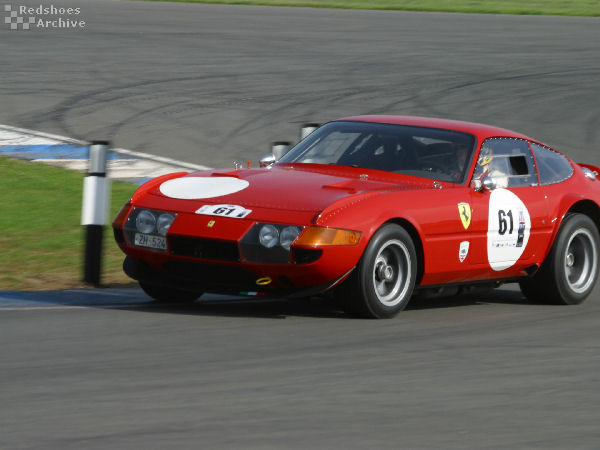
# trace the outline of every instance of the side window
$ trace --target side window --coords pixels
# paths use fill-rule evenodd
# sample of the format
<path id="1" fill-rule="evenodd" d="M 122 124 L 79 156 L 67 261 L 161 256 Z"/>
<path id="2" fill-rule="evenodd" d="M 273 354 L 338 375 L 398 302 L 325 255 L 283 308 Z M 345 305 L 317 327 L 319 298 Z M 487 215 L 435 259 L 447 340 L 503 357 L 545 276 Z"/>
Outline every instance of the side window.
<path id="1" fill-rule="evenodd" d="M 558 183 L 570 178 L 573 174 L 573 168 L 567 158 L 551 149 L 534 143 L 530 143 L 537 163 L 541 185 L 546 185 Z"/>
<path id="2" fill-rule="evenodd" d="M 521 139 L 507 138 L 491 138 L 484 141 L 482 144 L 473 178 L 473 183 L 481 182 L 486 177 L 494 178 L 497 188 L 532 186 L 537 185 L 537 177 L 533 158 L 527 142 Z"/>

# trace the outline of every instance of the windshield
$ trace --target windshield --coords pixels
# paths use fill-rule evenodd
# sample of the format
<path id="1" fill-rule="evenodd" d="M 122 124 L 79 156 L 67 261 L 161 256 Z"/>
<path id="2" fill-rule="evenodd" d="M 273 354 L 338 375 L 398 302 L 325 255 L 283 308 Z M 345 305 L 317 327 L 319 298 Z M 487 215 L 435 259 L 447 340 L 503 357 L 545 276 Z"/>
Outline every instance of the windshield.
<path id="1" fill-rule="evenodd" d="M 438 129 L 390 124 L 347 121 L 336 121 L 324 125 L 298 144 L 280 160 L 280 162 L 330 164 L 380 170 L 457 183 L 464 183 L 475 144 L 475 137 L 465 133 Z"/>

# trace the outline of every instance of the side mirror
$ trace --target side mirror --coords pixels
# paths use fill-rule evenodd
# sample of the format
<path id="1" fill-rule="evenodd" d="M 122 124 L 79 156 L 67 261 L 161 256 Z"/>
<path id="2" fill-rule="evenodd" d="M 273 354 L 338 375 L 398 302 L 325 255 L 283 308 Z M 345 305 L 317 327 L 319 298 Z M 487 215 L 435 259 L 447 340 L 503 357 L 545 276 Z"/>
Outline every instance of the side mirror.
<path id="1" fill-rule="evenodd" d="M 482 183 L 483 187 L 489 191 L 493 191 L 497 187 L 497 183 L 495 179 L 491 177 L 485 177 L 482 181 Z"/>
<path id="2" fill-rule="evenodd" d="M 485 176 L 486 177 L 481 180 L 482 179 L 474 179 L 472 183 L 472 185 L 477 192 L 481 192 L 485 189 L 491 192 L 492 191 L 497 188 L 497 182 L 494 178 Z"/>
<path id="3" fill-rule="evenodd" d="M 259 160 L 260 167 L 269 167 L 271 166 L 280 159 L 290 150 L 291 146 L 290 142 L 273 142 L 272 145 L 272 152 L 266 155 Z"/>
<path id="4" fill-rule="evenodd" d="M 274 154 L 273 153 L 269 153 L 261 158 L 259 161 L 260 168 L 271 167 L 277 160 Z"/>

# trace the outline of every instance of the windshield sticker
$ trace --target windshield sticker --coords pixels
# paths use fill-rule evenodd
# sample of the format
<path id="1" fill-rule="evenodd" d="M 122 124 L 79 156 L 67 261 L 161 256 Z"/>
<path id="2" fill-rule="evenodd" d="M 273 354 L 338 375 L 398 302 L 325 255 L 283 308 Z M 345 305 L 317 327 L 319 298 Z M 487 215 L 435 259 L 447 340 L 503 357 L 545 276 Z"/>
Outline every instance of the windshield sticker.
<path id="1" fill-rule="evenodd" d="M 513 266 L 523 254 L 529 240 L 531 228 L 531 218 L 527 208 L 517 195 L 505 189 L 496 189 L 490 194 L 488 223 L 487 244 L 488 261 L 492 269 L 496 271 L 501 271 Z"/>
<path id="2" fill-rule="evenodd" d="M 234 218 L 243 218 L 252 212 L 252 210 L 246 209 L 241 206 L 235 205 L 223 204 L 218 205 L 205 205 L 200 208 L 196 211 L 196 214 L 219 216 L 229 217 Z"/>
<path id="3" fill-rule="evenodd" d="M 191 177 L 187 176 L 166 181 L 160 185 L 160 192 L 167 197 L 178 199 L 201 199 L 218 197 L 236 193 L 248 187 L 249 183 L 248 181 L 232 177 Z"/>

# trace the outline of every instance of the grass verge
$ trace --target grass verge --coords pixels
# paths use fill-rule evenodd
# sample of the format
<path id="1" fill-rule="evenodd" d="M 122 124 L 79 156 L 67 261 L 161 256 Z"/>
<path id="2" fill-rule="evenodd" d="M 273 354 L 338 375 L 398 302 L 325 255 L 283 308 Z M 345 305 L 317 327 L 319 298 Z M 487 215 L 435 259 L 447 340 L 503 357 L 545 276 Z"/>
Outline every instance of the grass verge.
<path id="1" fill-rule="evenodd" d="M 83 174 L 64 169 L 0 157 L 0 289 L 51 289 L 83 287 L 82 278 L 84 243 L 84 227 L 80 226 L 82 197 Z M 131 282 L 129 278 L 123 274 L 121 266 L 124 256 L 114 241 L 111 228 L 107 225 L 104 235 L 103 262 L 103 283 L 118 284 Z M 133 193 L 137 186 L 113 181 L 110 213 L 112 218 Z"/>
<path id="2" fill-rule="evenodd" d="M 321 1 L 315 0 L 146 0 L 150 1 L 166 1 L 192 3 L 255 5 L 325 8 L 388 10 L 398 10 L 473 13 L 502 14 L 535 15 L 588 16 L 600 16 L 600 2 L 596 0 L 523 0 L 519 1 L 511 0 L 325 0 Z"/>

